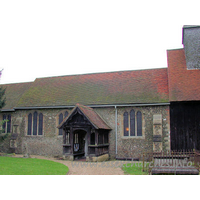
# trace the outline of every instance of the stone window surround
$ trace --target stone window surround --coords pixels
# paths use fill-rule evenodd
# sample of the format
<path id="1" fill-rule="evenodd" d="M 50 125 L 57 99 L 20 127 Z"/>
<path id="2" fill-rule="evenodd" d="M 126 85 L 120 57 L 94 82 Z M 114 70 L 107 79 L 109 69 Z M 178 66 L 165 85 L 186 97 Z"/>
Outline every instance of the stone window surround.
<path id="1" fill-rule="evenodd" d="M 122 134 L 120 134 L 122 139 L 145 139 L 145 125 L 144 114 L 141 109 L 135 108 L 137 107 L 131 107 L 133 108 L 125 109 L 121 114 L 121 124 L 122 124 L 120 132 Z M 130 136 L 130 114 L 131 110 L 134 110 L 135 112 L 135 134 L 137 134 L 137 112 L 140 111 L 142 115 L 142 136 L 136 136 L 138 135 L 132 136 Z M 124 122 L 123 117 L 124 119 L 124 113 L 127 112 L 128 112 L 128 116 L 129 130 L 129 134 L 128 136 L 124 136 Z"/>
<path id="2" fill-rule="evenodd" d="M 30 137 L 44 137 L 44 117 L 43 113 L 37 110 L 32 110 L 34 111 L 31 111 L 26 114 L 25 127 L 25 136 Z M 37 112 L 37 134 L 35 135 L 33 135 L 33 125 L 34 117 L 33 117 L 35 112 Z M 28 118 L 29 114 L 32 114 L 32 124 L 31 131 L 31 135 L 28 135 Z M 42 132 L 42 135 L 39 135 L 39 115 L 42 114 L 43 116 Z"/>

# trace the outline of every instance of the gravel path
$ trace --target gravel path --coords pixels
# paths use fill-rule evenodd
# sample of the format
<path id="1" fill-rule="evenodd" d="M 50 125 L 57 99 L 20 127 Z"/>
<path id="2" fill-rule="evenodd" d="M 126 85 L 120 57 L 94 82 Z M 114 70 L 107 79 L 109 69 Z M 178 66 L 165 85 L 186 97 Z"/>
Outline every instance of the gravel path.
<path id="1" fill-rule="evenodd" d="M 127 162 L 121 161 L 115 161 L 97 162 L 92 162 L 74 161 L 58 160 L 54 158 L 50 157 L 41 156 L 37 155 L 31 155 L 31 158 L 45 159 L 50 160 L 61 163 L 67 166 L 68 166 L 69 170 L 68 175 L 124 175 L 124 173 L 122 169 L 121 168 L 122 165 L 126 163 Z M 23 157 L 23 155 L 17 155 L 14 157 Z"/>

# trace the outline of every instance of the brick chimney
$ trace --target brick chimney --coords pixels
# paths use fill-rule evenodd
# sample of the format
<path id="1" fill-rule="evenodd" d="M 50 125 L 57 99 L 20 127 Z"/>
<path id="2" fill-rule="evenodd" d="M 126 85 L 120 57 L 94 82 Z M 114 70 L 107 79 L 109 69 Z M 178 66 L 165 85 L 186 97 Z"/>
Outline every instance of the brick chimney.
<path id="1" fill-rule="evenodd" d="M 200 25 L 187 25 L 183 26 L 183 31 L 182 42 L 184 46 L 185 53 L 186 59 L 187 69 L 200 69 Z"/>

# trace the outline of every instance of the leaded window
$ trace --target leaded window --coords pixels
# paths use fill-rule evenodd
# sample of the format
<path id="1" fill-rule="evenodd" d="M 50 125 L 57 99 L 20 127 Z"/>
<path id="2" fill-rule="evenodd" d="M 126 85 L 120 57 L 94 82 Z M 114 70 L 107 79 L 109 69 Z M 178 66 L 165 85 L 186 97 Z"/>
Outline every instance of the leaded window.
<path id="1" fill-rule="evenodd" d="M 142 136 L 142 114 L 139 110 L 137 113 L 137 136 Z"/>
<path id="2" fill-rule="evenodd" d="M 39 115 L 39 126 L 38 135 L 42 135 L 43 133 L 43 115 L 41 112 Z"/>
<path id="3" fill-rule="evenodd" d="M 68 115 L 68 111 L 66 111 L 64 117 L 66 118 Z"/>
<path id="4" fill-rule="evenodd" d="M 31 135 L 32 133 L 32 114 L 31 112 L 28 116 L 28 130 L 27 135 Z"/>
<path id="5" fill-rule="evenodd" d="M 33 115 L 33 135 L 37 135 L 37 119 L 38 113 L 35 111 Z"/>
<path id="6" fill-rule="evenodd" d="M 135 136 L 135 112 L 136 111 L 132 110 L 130 112 L 130 136 Z"/>
<path id="7" fill-rule="evenodd" d="M 38 116 L 38 112 L 36 111 L 33 113 L 29 113 L 28 116 L 28 122 L 27 135 L 30 135 L 28 136 L 32 135 L 36 136 L 39 135 L 43 135 L 43 115 L 41 112 Z"/>
<path id="8" fill-rule="evenodd" d="M 128 112 L 125 112 L 124 115 L 124 136 L 128 136 L 129 134 L 129 129 L 128 116 Z"/>
<path id="9" fill-rule="evenodd" d="M 126 113 L 125 111 L 123 116 L 124 130 L 124 136 L 128 137 L 129 136 L 133 137 L 136 136 L 142 136 L 142 114 L 139 110 L 137 113 L 132 109 L 129 114 L 126 110 Z M 129 123 L 130 121 L 130 125 Z"/>
<path id="10" fill-rule="evenodd" d="M 2 132 L 5 133 L 10 133 L 11 131 L 11 116 L 9 113 L 8 115 L 6 114 L 3 115 L 3 120 L 5 120 L 7 121 L 3 123 L 2 128 Z"/>
<path id="11" fill-rule="evenodd" d="M 4 122 L 2 126 L 3 132 L 4 134 L 6 131 L 6 122 Z M 5 116 L 7 115 L 3 115 L 3 120 L 6 120 L 7 117 Z"/>
<path id="12" fill-rule="evenodd" d="M 59 124 L 62 123 L 63 119 L 63 115 L 62 112 L 59 116 Z M 59 135 L 62 135 L 62 129 L 59 129 Z"/>
<path id="13" fill-rule="evenodd" d="M 63 121 L 68 115 L 68 111 L 66 110 L 64 110 L 60 112 L 57 116 L 57 125 L 60 125 Z M 59 136 L 63 135 L 63 130 L 61 129 L 59 129 L 58 128 L 57 133 Z"/>

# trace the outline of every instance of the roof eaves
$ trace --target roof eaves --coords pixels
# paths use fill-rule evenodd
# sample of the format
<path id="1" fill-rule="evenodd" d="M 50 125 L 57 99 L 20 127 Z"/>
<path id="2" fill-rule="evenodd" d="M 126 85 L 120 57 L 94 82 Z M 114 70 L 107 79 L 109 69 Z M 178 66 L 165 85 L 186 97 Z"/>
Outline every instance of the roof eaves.
<path id="1" fill-rule="evenodd" d="M 1 109 L 1 112 L 14 112 L 16 110 L 14 109 Z"/>

